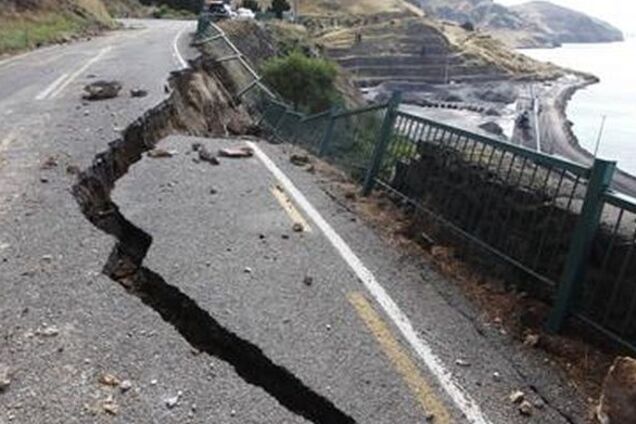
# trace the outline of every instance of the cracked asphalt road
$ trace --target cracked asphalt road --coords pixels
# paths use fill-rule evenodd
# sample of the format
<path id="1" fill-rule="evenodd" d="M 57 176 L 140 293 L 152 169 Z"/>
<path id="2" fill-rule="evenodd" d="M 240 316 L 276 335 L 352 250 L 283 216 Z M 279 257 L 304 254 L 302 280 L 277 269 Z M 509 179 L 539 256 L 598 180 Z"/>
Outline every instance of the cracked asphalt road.
<path id="1" fill-rule="evenodd" d="M 174 47 L 175 39 L 181 55 L 188 54 L 186 34 L 192 23 L 173 21 L 136 22 L 140 29 L 117 32 L 85 42 L 43 50 L 0 64 L 0 361 L 11 368 L 11 386 L 0 395 L 0 422 L 39 423 L 210 423 L 294 423 L 307 422 L 284 408 L 262 388 L 245 383 L 228 363 L 193 349 L 174 328 L 151 309 L 100 273 L 114 241 L 91 226 L 81 214 L 68 190 L 74 180 L 67 167 L 83 168 L 131 121 L 164 98 L 163 86 L 169 72 L 182 66 Z M 144 265 L 189 297 L 230 331 L 258 346 L 270 360 L 285 368 L 360 423 L 423 423 L 433 411 L 438 422 L 469 422 L 439 381 L 439 372 L 428 367 L 317 224 L 283 186 L 288 201 L 311 231 L 293 232 L 294 213 L 275 194 L 281 183 L 258 158 L 225 160 L 217 167 L 194 163 L 188 153 L 193 138 L 171 137 L 160 146 L 180 153 L 171 159 L 143 159 L 119 182 L 113 197 L 126 217 L 155 238 Z M 573 390 L 539 353 L 518 346 L 479 322 L 479 314 L 426 263 L 404 258 L 326 194 L 320 177 L 290 165 L 283 147 L 257 143 L 356 254 L 400 308 L 455 383 L 473 397 L 489 423 L 553 423 L 584 422 L 584 408 Z M 107 102 L 81 103 L 82 85 L 96 78 L 117 79 L 124 83 L 124 95 Z M 523 390 L 532 401 L 542 397 L 549 403 L 526 419 L 507 398 L 513 390 Z M 105 373 L 133 383 L 127 393 L 99 382 Z M 199 140 L 212 150 L 244 143 L 236 140 Z M 145 99 L 129 99 L 126 90 L 140 87 L 150 91 Z M 57 166 L 41 167 L 51 157 Z M 469 362 L 470 366 L 456 365 L 457 358 Z M 491 378 L 494 371 L 501 375 L 501 382 Z"/>

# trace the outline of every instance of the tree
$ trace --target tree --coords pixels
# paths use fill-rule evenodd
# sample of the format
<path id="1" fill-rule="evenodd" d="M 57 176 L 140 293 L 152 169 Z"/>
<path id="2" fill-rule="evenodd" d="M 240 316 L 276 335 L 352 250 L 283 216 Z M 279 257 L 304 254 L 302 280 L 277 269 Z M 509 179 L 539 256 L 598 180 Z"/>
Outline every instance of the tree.
<path id="1" fill-rule="evenodd" d="M 272 5 L 271 3 L 270 11 L 274 12 L 275 14 L 278 19 L 282 19 L 283 15 L 283 12 L 287 11 L 291 9 L 291 7 L 287 0 L 272 0 Z"/>
<path id="2" fill-rule="evenodd" d="M 252 10 L 255 14 L 261 11 L 260 5 L 257 0 L 243 0 L 242 3 L 242 7 L 248 9 Z"/>
<path id="3" fill-rule="evenodd" d="M 264 63 L 262 70 L 264 82 L 276 90 L 287 101 L 291 103 L 296 110 L 312 113 L 328 110 L 340 98 L 335 87 L 335 82 L 337 75 L 337 68 L 334 63 L 325 59 L 307 57 L 297 50 L 287 56 L 271 59 Z"/>

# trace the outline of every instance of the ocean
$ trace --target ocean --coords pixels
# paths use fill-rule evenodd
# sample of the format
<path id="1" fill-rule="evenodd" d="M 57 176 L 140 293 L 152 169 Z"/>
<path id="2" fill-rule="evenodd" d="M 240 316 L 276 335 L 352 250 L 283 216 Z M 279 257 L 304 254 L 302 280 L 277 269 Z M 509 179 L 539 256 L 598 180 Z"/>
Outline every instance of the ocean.
<path id="1" fill-rule="evenodd" d="M 574 124 L 573 130 L 581 145 L 590 152 L 594 151 L 603 116 L 607 116 L 599 150 L 599 157 L 618 161 L 619 168 L 636 176 L 636 38 L 628 38 L 625 42 L 592 44 L 570 44 L 554 49 L 531 49 L 521 51 L 525 54 L 539 60 L 546 61 L 565 67 L 594 74 L 601 79 L 600 83 L 592 85 L 582 90 L 577 91 L 567 108 L 567 116 Z"/>

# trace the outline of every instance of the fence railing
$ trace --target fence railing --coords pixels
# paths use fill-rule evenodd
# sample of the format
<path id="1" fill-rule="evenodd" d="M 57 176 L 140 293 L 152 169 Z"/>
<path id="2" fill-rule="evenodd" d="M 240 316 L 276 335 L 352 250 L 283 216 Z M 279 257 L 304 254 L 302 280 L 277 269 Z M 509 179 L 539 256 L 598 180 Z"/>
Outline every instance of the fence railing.
<path id="1" fill-rule="evenodd" d="M 303 147 L 337 166 L 362 184 L 362 193 L 369 194 L 376 185 L 399 195 L 415 207 L 426 231 L 434 232 L 436 237 L 459 237 L 509 265 L 531 281 L 538 294 L 554 302 L 553 310 L 547 324 L 549 329 L 559 332 L 568 316 L 574 315 L 624 345 L 636 350 L 636 200 L 609 190 L 616 163 L 597 160 L 589 167 L 400 111 L 400 94 L 396 94 L 387 102 L 353 110 L 333 109 L 312 115 L 302 114 L 286 104 L 262 84 L 257 74 L 219 27 L 208 22 L 200 31 L 199 42 L 204 53 L 217 60 L 235 79 L 235 95 L 252 106 L 260 118 L 260 124 L 270 130 L 274 137 Z M 237 69 L 227 70 L 235 61 Z"/>

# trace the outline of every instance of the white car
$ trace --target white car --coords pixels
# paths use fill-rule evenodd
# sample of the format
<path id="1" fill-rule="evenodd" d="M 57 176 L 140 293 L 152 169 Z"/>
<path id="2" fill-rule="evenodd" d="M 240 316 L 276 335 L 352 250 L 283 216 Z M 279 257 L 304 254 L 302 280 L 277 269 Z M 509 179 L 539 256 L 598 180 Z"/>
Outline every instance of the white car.
<path id="1" fill-rule="evenodd" d="M 238 8 L 236 12 L 236 18 L 238 19 L 249 20 L 254 19 L 256 18 L 255 14 L 251 9 L 245 8 Z"/>

